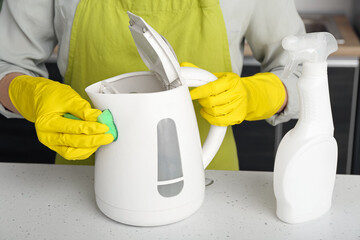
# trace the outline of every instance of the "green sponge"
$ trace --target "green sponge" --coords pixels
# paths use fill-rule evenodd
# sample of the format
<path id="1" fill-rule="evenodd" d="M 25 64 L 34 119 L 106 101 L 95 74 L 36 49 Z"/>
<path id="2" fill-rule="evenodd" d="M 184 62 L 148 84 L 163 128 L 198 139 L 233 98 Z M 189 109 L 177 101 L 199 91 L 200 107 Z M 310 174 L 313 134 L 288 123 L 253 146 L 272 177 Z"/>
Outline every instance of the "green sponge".
<path id="1" fill-rule="evenodd" d="M 114 139 L 114 141 L 116 141 L 118 137 L 118 132 L 115 124 L 114 123 L 113 117 L 110 111 L 111 110 L 106 109 L 98 116 L 97 121 L 97 122 L 102 123 L 108 126 L 109 127 L 109 131 L 105 133 L 109 133 L 113 135 Z M 69 113 L 67 113 L 63 115 L 65 116 L 63 117 L 76 120 L 81 120 L 81 119 Z"/>
<path id="2" fill-rule="evenodd" d="M 108 126 L 109 127 L 109 131 L 106 133 L 109 133 L 113 135 L 114 139 L 114 141 L 116 141 L 118 137 L 118 132 L 115 124 L 114 123 L 113 117 L 112 114 L 109 109 L 106 109 L 98 116 L 97 121 L 98 122 L 102 123 Z"/>

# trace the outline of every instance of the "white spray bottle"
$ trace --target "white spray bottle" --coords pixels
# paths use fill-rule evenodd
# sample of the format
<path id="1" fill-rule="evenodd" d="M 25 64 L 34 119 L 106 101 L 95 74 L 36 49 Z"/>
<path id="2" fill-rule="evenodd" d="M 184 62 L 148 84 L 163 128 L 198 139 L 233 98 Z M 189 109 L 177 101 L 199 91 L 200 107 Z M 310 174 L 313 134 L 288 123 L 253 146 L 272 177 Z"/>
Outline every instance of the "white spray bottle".
<path id="1" fill-rule="evenodd" d="M 295 69 L 299 63 L 303 63 L 302 75 L 298 81 L 298 90 L 300 98 L 300 113 L 297 125 L 285 135 L 278 148 L 275 161 L 274 174 L 274 191 L 277 202 L 277 215 L 282 221 L 294 224 L 309 221 L 320 217 L 330 209 L 336 173 L 337 159 L 337 143 L 333 136 L 334 129 L 329 95 L 326 59 L 328 55 L 337 50 L 337 44 L 335 39 L 330 33 L 323 32 L 319 33 L 312 33 L 299 36 L 288 36 L 282 41 L 283 48 L 289 52 L 290 60 L 285 68 L 283 77 L 288 77 Z"/>

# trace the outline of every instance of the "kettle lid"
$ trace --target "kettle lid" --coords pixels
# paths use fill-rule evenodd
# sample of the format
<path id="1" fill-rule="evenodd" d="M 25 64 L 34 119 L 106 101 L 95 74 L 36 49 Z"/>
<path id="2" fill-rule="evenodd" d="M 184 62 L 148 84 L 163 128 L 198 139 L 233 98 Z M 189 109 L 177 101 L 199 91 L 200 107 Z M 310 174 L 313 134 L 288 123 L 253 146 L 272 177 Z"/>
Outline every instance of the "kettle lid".
<path id="1" fill-rule="evenodd" d="M 182 85 L 182 80 L 180 74 L 180 67 L 175 53 L 171 46 L 165 38 L 158 33 L 148 24 L 140 17 L 135 15 L 128 11 L 127 13 L 130 19 L 129 26 L 130 30 L 139 53 L 142 59 L 151 72 L 153 72 L 159 80 L 160 80 L 166 85 L 167 89 L 175 88 Z"/>

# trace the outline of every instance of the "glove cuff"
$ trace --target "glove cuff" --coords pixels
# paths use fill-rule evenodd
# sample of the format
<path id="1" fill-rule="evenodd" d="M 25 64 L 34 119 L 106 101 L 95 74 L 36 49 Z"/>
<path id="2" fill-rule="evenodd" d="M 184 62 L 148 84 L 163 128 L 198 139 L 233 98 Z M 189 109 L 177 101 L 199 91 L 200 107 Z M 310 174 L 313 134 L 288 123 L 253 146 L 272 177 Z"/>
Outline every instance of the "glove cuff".
<path id="1" fill-rule="evenodd" d="M 286 96 L 286 91 L 285 87 L 282 82 L 275 74 L 268 72 L 264 73 L 259 73 L 254 75 L 254 76 L 242 78 L 244 86 L 248 93 L 248 107 L 247 114 L 244 120 L 250 121 L 261 120 L 269 118 L 278 112 L 284 103 Z"/>

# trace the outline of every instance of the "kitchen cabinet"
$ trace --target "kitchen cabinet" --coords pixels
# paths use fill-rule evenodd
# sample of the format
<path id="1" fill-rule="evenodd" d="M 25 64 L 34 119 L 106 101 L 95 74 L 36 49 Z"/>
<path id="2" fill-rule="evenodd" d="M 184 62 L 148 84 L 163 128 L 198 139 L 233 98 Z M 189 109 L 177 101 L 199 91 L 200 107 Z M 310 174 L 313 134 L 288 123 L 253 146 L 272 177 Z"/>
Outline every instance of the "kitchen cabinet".
<path id="1" fill-rule="evenodd" d="M 24 119 L 8 119 L 1 115 L 0 116 L 0 153 L 0 162 L 16 162 L 39 163 L 54 163 L 55 157 L 54 152 L 50 150 L 39 142 L 37 138 L 35 129 L 34 124 Z"/>
<path id="2" fill-rule="evenodd" d="M 338 162 L 337 173 L 340 174 L 350 173 L 353 160 L 354 128 L 355 130 L 355 113 L 357 97 L 357 92 L 359 72 L 358 59 L 330 59 L 328 71 L 330 96 L 334 125 L 335 129 L 334 134 L 338 144 Z M 290 120 L 289 122 L 281 124 L 275 127 L 271 126 L 264 121 L 246 122 L 239 125 L 233 126 L 234 133 L 237 144 L 240 170 L 272 171 L 273 169 L 276 151 L 278 145 L 282 137 L 291 129 L 295 126 L 297 120 Z M 248 76 L 260 71 L 260 67 L 255 64 L 246 65 L 246 60 L 242 76 Z"/>
<path id="3" fill-rule="evenodd" d="M 356 118 L 354 134 L 353 153 L 353 159 L 351 167 L 351 173 L 360 175 L 360 96 L 358 95 L 356 110 Z M 360 76 L 359 79 L 360 81 Z"/>
<path id="4" fill-rule="evenodd" d="M 241 170 L 264 171 L 272 171 L 274 166 L 274 162 L 276 143 L 275 138 L 276 128 L 265 121 L 245 121 L 240 124 L 232 126 L 236 143 L 239 162 L 239 166 Z M 260 71 L 260 67 L 256 66 L 244 66 L 242 74 L 243 77 L 254 75 Z"/>
<path id="5" fill-rule="evenodd" d="M 17 162 L 40 163 L 55 163 L 55 153 L 42 144 L 38 141 L 35 129 L 34 124 L 24 119 L 8 119 L 0 114 L 0 162 Z M 62 80 L 61 76 L 55 63 L 47 63 L 46 66 L 48 70 L 50 75 L 50 79 L 56 80 L 61 82 Z"/>
<path id="6" fill-rule="evenodd" d="M 356 117 L 355 131 L 354 144 L 353 159 L 352 168 L 351 170 L 353 174 L 360 174 L 360 97 L 358 96 L 357 104 Z M 359 37 L 360 33 L 360 1 L 353 1 L 353 12 L 354 20 L 353 18 L 355 30 L 356 31 Z"/>

